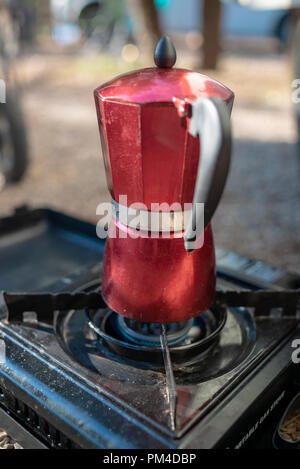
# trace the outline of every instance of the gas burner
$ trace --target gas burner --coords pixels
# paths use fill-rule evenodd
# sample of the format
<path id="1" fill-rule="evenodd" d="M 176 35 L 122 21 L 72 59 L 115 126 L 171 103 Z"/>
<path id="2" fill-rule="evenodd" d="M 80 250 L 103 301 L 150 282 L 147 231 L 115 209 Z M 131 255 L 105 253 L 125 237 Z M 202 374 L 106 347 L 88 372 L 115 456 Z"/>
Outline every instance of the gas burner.
<path id="1" fill-rule="evenodd" d="M 102 351 L 104 345 L 112 352 L 119 357 L 152 367 L 163 365 L 163 359 L 161 343 L 162 328 L 160 324 L 144 323 L 126 318 L 107 308 L 102 310 L 87 312 L 89 326 L 95 333 Z M 177 323 L 165 324 L 166 336 L 170 351 L 173 366 L 189 365 L 199 361 L 200 357 L 205 355 L 218 343 L 220 334 L 226 322 L 227 314 L 226 308 L 214 307 L 207 311 L 197 318 Z"/>
<path id="2" fill-rule="evenodd" d="M 139 345 L 152 346 L 160 345 L 161 339 L 161 325 L 156 323 L 146 323 L 127 318 L 112 312 L 116 317 L 113 318 L 113 322 L 117 331 L 117 333 L 123 336 L 125 340 L 128 340 Z M 195 329 L 192 333 L 192 335 L 203 336 L 203 327 L 194 326 L 194 319 L 189 320 L 165 325 L 167 340 L 169 345 L 180 343 L 186 340 L 191 341 L 193 337 L 187 338 L 187 337 L 191 332 L 191 328 L 194 327 Z"/>

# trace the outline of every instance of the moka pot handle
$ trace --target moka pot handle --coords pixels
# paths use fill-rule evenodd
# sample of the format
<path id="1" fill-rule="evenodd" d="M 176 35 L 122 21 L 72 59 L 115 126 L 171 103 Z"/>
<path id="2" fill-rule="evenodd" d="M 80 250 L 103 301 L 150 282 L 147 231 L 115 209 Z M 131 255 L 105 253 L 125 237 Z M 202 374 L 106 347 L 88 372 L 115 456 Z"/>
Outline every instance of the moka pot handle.
<path id="1" fill-rule="evenodd" d="M 195 244 L 197 239 L 210 222 L 218 205 L 225 187 L 230 165 L 231 155 L 231 132 L 230 113 L 226 104 L 220 98 L 214 97 L 209 98 L 200 98 L 191 103 L 190 115 L 191 113 L 189 132 L 194 137 L 200 136 L 200 155 L 191 215 L 185 232 L 184 241 L 185 248 L 188 252 L 192 252 L 195 248 Z"/>

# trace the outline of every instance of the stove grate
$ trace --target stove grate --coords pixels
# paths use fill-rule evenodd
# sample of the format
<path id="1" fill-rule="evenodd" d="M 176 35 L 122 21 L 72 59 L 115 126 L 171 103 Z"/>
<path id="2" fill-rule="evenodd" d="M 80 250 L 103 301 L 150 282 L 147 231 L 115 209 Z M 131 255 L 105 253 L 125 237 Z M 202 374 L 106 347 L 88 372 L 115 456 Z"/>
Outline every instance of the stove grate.
<path id="1" fill-rule="evenodd" d="M 22 322 L 23 318 L 23 313 L 28 311 L 37 313 L 39 322 L 53 323 L 53 313 L 56 311 L 64 311 L 74 309 L 102 309 L 107 307 L 100 292 L 96 291 L 89 292 L 59 293 L 11 293 L 3 292 L 3 298 L 6 305 L 8 314 L 7 318 L 9 322 Z M 255 291 L 249 290 L 230 290 L 226 291 L 216 291 L 215 304 L 230 307 L 254 307 L 254 316 L 267 316 L 271 314 L 272 309 L 281 308 L 284 316 L 296 316 L 300 308 L 300 290 L 259 290 Z"/>

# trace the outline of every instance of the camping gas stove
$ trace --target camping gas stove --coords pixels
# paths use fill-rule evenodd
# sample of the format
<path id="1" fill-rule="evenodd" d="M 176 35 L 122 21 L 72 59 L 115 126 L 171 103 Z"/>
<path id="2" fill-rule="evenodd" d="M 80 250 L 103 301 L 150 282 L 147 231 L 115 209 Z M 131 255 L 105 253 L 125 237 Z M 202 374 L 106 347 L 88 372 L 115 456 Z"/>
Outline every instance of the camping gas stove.
<path id="1" fill-rule="evenodd" d="M 164 325 L 142 323 L 121 317 L 107 307 L 101 296 L 101 257 L 103 253 L 103 241 L 97 239 L 94 226 L 48 210 L 29 211 L 23 208 L 12 217 L 0 221 L 1 289 L 9 292 L 26 291 L 32 294 L 7 293 L 2 296 L 0 334 L 0 423 L 24 447 L 85 448 L 127 448 L 172 449 L 219 448 L 272 446 L 274 432 L 286 406 L 300 389 L 298 360 L 292 361 L 292 354 L 298 356 L 294 347 L 300 337 L 296 290 L 300 285 L 300 278 L 223 250 L 217 250 L 218 288 L 215 305 L 197 319 Z"/>

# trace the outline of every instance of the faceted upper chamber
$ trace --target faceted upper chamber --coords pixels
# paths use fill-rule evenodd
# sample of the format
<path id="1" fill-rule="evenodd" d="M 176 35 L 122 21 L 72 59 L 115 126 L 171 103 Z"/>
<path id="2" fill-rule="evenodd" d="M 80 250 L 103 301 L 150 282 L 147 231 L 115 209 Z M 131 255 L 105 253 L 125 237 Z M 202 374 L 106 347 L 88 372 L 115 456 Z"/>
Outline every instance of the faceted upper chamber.
<path id="1" fill-rule="evenodd" d="M 190 102 L 200 97 L 217 96 L 226 102 L 231 112 L 234 96 L 227 87 L 201 74 L 181 69 L 168 69 L 148 68 L 129 73 L 116 78 L 95 90 L 95 98 L 108 187 L 113 198 L 119 203 L 119 195 L 127 195 L 127 206 L 141 201 L 151 210 L 151 203 L 192 203 L 199 158 L 199 138 L 192 137 L 189 133 L 189 116 L 180 117 L 174 104 L 174 98 L 184 99 Z"/>

